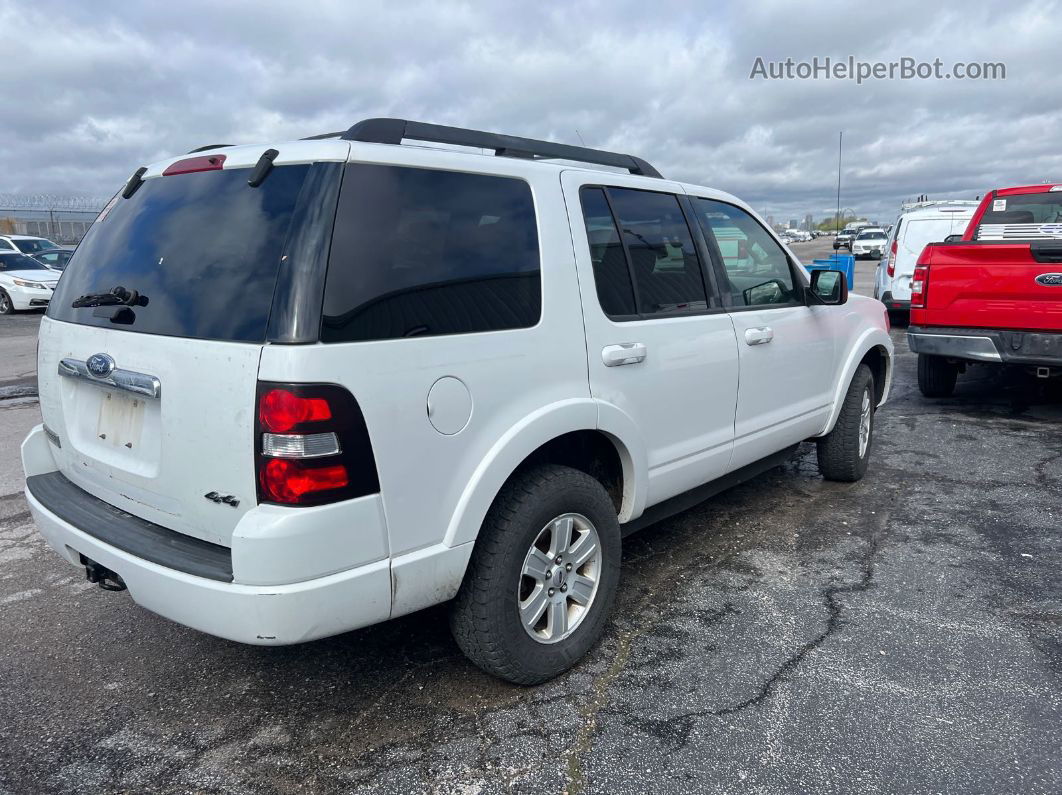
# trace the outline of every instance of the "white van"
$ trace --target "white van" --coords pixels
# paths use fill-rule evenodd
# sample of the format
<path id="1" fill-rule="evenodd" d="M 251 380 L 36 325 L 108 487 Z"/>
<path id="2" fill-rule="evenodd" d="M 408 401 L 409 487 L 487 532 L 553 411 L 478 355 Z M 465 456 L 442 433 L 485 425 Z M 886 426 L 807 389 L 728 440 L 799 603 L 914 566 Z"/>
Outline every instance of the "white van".
<path id="1" fill-rule="evenodd" d="M 875 275 L 874 297 L 882 301 L 890 312 L 908 312 L 910 308 L 910 283 L 918 258 L 927 243 L 944 241 L 951 234 L 962 234 L 978 205 L 977 201 L 957 200 L 944 200 L 905 205 L 890 233 L 886 245 L 887 256 L 883 256 L 878 265 Z"/>
<path id="2" fill-rule="evenodd" d="M 40 328 L 38 374 L 42 421 L 21 446 L 30 508 L 42 534 L 61 556 L 110 590 L 127 589 L 136 603 L 182 624 L 247 644 L 291 644 L 347 631 L 450 600 L 453 631 L 460 647 L 483 669 L 517 683 L 541 682 L 573 665 L 599 637 L 620 586 L 621 536 L 782 462 L 802 440 L 815 439 L 824 477 L 855 482 L 867 471 L 876 409 L 888 398 L 893 349 L 880 303 L 849 293 L 841 271 L 806 272 L 746 203 L 720 191 L 666 180 L 635 156 L 395 119 L 375 119 L 322 139 L 253 146 L 214 147 L 140 168 L 99 217 L 69 263 Z M 491 154 L 402 145 L 405 139 L 477 147 Z"/>

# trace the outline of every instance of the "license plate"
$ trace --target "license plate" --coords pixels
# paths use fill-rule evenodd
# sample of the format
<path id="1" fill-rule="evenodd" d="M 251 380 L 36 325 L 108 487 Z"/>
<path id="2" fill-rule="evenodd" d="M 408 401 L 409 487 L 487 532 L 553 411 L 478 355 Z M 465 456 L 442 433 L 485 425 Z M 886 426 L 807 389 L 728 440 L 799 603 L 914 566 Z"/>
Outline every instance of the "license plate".
<path id="1" fill-rule="evenodd" d="M 105 391 L 102 397 L 97 430 L 97 437 L 102 441 L 113 446 L 134 449 L 139 448 L 143 426 L 144 406 L 144 398 L 129 395 L 119 392 Z"/>

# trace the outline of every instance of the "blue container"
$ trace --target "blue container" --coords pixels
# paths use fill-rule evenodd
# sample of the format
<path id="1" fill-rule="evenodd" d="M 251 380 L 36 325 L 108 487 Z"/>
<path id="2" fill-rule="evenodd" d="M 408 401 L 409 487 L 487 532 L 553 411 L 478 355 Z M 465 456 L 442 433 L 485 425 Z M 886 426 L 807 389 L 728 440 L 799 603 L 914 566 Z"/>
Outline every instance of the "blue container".
<path id="1" fill-rule="evenodd" d="M 853 255 L 843 255 L 835 254 L 826 259 L 814 259 L 812 263 L 804 266 L 808 271 L 819 270 L 839 270 L 845 273 L 846 278 L 849 290 L 854 289 L 854 279 L 855 259 Z"/>

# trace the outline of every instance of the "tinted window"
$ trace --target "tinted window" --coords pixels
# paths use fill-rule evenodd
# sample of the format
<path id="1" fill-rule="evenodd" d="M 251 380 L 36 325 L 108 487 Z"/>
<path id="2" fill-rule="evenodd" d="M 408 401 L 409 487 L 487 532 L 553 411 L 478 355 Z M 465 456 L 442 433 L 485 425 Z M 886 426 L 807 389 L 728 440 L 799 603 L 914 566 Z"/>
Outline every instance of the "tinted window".
<path id="1" fill-rule="evenodd" d="M 677 198 L 673 195 L 621 188 L 609 188 L 609 196 L 628 252 L 636 290 L 639 311 L 643 316 L 673 314 L 707 310 L 707 299 L 702 272 L 691 235 Z"/>
<path id="2" fill-rule="evenodd" d="M 32 238 L 30 239 L 22 239 L 14 241 L 18 249 L 26 254 L 34 254 L 38 252 L 58 248 L 55 244 L 50 241 L 38 238 Z"/>
<path id="3" fill-rule="evenodd" d="M 321 338 L 325 343 L 492 331 L 532 326 L 539 320 L 541 304 L 540 270 L 536 220 L 530 188 L 524 181 L 512 178 L 390 166 L 353 164 L 346 167 L 326 282 Z"/>
<path id="4" fill-rule="evenodd" d="M 1041 192 L 1043 193 L 1003 195 L 993 200 L 981 220 L 981 225 L 998 224 L 1025 224 L 1062 223 L 1062 192 Z"/>
<path id="5" fill-rule="evenodd" d="M 22 270 L 48 270 L 45 265 L 33 258 L 25 255 L 14 253 L 0 255 L 0 270 L 7 270 L 11 271 Z"/>
<path id="6" fill-rule="evenodd" d="M 616 225 L 602 188 L 585 188 L 580 191 L 581 201 L 599 302 L 605 314 L 611 317 L 634 316 L 637 310 L 628 266 Z"/>
<path id="7" fill-rule="evenodd" d="M 101 214 L 71 258 L 47 312 L 56 319 L 109 328 L 116 322 L 129 331 L 195 338 L 256 342 L 264 339 L 283 247 L 300 190 L 311 165 L 277 166 L 257 189 L 247 185 L 249 169 L 230 169 L 147 179 L 129 200 L 118 198 Z M 107 292 L 118 285 L 138 292 L 148 302 L 131 308 L 72 308 L 71 303 L 80 296 Z"/>
<path id="8" fill-rule="evenodd" d="M 713 235 L 722 257 L 732 304 L 736 306 L 746 306 L 770 304 L 788 304 L 797 300 L 788 257 L 783 249 L 753 217 L 736 206 L 708 199 L 693 199 L 694 205 L 706 235 Z"/>
<path id="9" fill-rule="evenodd" d="M 16 250 L 14 246 L 9 242 L 5 239 L 0 239 L 0 250 L 12 251 Z"/>

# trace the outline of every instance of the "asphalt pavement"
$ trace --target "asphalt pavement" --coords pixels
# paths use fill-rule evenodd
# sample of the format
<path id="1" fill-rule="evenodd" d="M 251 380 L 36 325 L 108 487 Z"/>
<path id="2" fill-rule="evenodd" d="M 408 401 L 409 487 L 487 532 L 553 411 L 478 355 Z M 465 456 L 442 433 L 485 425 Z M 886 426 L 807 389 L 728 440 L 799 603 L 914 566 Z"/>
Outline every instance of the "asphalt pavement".
<path id="1" fill-rule="evenodd" d="M 538 688 L 513 687 L 488 677 L 466 662 L 448 635 L 445 606 L 330 639 L 288 648 L 247 647 L 199 634 L 137 608 L 126 594 L 100 591 L 44 545 L 27 516 L 16 443 L 39 416 L 31 399 L 0 400 L 0 785 L 0 795 L 45 792 L 123 792 L 744 793 L 837 792 L 1058 793 L 1062 783 L 1062 388 L 1018 374 L 974 367 L 947 401 L 922 398 L 902 328 L 893 328 L 898 356 L 892 399 L 878 414 L 870 472 L 859 484 L 826 483 L 816 472 L 814 446 L 805 443 L 786 465 L 625 540 L 623 582 L 614 617 L 599 645 L 570 673 Z M 2 349 L 23 327 L 0 317 Z M 871 263 L 860 263 L 858 289 L 865 291 Z M 821 241 L 792 247 L 806 260 Z"/>

